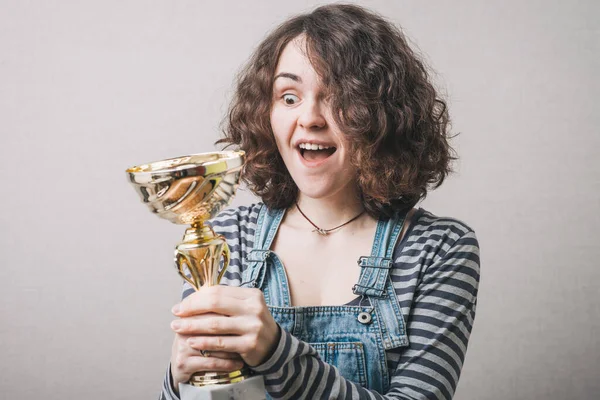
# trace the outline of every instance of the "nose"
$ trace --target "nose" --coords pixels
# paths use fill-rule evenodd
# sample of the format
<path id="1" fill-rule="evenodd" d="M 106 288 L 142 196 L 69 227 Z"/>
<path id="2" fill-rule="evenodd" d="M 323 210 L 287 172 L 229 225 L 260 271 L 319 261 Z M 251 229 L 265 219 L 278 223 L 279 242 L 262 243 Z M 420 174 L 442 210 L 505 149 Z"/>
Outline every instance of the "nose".
<path id="1" fill-rule="evenodd" d="M 324 111 L 322 105 L 320 101 L 305 101 L 302 109 L 301 114 L 298 119 L 298 124 L 305 129 L 309 130 L 312 129 L 318 129 L 322 128 L 326 126 L 326 120 L 324 115 Z"/>

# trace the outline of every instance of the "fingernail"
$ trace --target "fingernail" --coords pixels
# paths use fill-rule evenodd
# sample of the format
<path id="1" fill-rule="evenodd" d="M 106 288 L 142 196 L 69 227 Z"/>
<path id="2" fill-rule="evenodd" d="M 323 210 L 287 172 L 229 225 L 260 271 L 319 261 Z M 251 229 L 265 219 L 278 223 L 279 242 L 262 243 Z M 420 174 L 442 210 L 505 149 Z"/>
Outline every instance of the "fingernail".
<path id="1" fill-rule="evenodd" d="M 179 303 L 174 306 L 173 306 L 172 310 L 171 310 L 173 314 L 178 314 L 180 310 L 180 305 Z"/>
<path id="2" fill-rule="evenodd" d="M 179 330 L 181 326 L 181 321 L 177 320 L 173 320 L 171 324 L 171 328 L 174 330 Z"/>

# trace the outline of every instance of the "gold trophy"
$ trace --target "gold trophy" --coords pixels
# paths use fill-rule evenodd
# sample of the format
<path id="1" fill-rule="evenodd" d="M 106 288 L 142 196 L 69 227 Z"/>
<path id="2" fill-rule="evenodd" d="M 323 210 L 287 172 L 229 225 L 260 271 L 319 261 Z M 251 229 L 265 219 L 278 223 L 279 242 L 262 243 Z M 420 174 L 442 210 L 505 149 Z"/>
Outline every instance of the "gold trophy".
<path id="1" fill-rule="evenodd" d="M 217 285 L 229 264 L 230 257 L 229 249 L 224 238 L 216 234 L 210 226 L 205 225 L 205 221 L 214 217 L 224 208 L 230 204 L 238 186 L 245 155 L 244 151 L 224 151 L 197 154 L 154 162 L 132 167 L 126 171 L 131 182 L 143 201 L 153 213 L 176 224 L 192 225 L 184 232 L 183 240 L 175 248 L 175 266 L 180 276 L 197 291 L 203 286 Z M 244 368 L 230 373 L 222 372 L 200 372 L 193 374 L 188 385 L 199 387 L 237 383 L 250 379 L 249 369 Z M 204 395 L 196 398 L 221 398 Z M 219 274 L 221 257 L 224 264 Z M 235 392 L 240 392 L 240 386 Z"/>

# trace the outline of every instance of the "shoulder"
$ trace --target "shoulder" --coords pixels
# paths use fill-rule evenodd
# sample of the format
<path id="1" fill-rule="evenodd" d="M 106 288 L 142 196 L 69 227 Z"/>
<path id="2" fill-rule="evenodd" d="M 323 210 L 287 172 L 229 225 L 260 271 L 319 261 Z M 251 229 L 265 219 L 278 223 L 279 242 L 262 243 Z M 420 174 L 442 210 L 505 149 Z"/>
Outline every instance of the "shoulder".
<path id="1" fill-rule="evenodd" d="M 419 209 L 414 216 L 406 236 L 399 246 L 404 254 L 406 253 L 415 255 L 418 253 L 423 256 L 431 262 L 450 256 L 450 254 L 462 253 L 462 256 L 479 259 L 479 244 L 474 230 L 466 223 L 461 220 L 455 218 L 438 216 L 424 209 Z"/>
<path id="2" fill-rule="evenodd" d="M 436 297 L 450 298 L 459 303 L 466 301 L 474 305 L 476 301 L 480 276 L 480 265 L 479 244 L 474 230 L 464 222 L 455 218 L 437 216 L 420 208 L 415 215 L 406 236 L 394 250 L 394 268 L 392 272 L 392 281 L 404 312 L 410 313 L 419 292 L 421 296 L 428 294 L 432 296 L 433 301 L 438 301 Z"/>
<path id="3" fill-rule="evenodd" d="M 421 208 L 416 211 L 413 221 L 413 232 L 418 233 L 423 233 L 431 235 L 446 235 L 450 237 L 459 237 L 474 231 L 471 227 L 461 220 L 455 218 L 449 217 L 438 216 L 424 209 Z"/>

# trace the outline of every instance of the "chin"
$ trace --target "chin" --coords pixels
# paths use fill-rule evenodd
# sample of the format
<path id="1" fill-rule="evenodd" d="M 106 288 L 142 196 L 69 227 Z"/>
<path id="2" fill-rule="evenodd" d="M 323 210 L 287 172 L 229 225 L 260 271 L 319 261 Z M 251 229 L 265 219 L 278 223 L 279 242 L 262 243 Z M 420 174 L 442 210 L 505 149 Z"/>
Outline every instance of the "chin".
<path id="1" fill-rule="evenodd" d="M 316 180 L 312 180 L 308 179 L 298 180 L 294 179 L 298 188 L 299 192 L 311 198 L 320 198 L 325 196 L 331 189 L 330 185 L 324 185 Z"/>
<path id="2" fill-rule="evenodd" d="M 326 198 L 339 192 L 344 189 L 344 186 L 340 185 L 335 182 L 319 182 L 315 180 L 314 181 L 304 182 L 299 182 L 297 183 L 299 191 L 303 195 L 313 199 L 317 199 Z"/>

